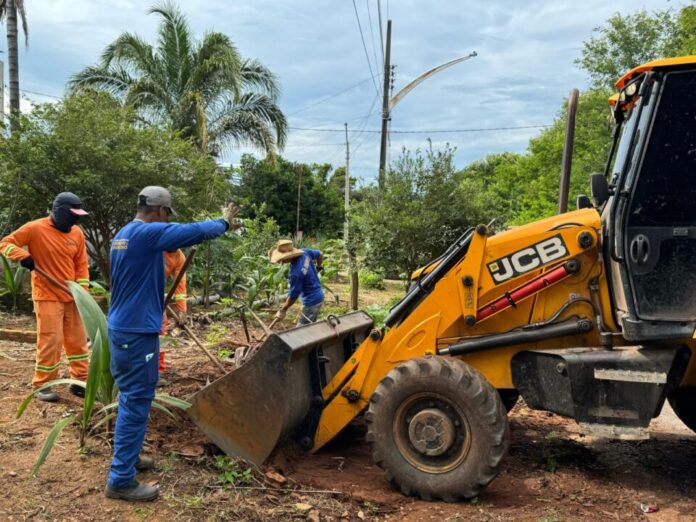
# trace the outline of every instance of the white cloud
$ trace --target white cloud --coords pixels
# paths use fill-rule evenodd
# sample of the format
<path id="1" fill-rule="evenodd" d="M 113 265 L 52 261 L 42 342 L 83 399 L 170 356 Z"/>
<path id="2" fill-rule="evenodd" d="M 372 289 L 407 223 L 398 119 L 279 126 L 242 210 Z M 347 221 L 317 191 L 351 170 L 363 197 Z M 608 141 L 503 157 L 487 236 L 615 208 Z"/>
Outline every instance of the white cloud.
<path id="1" fill-rule="evenodd" d="M 407 96 L 391 115 L 394 130 L 484 128 L 550 123 L 572 87 L 585 87 L 585 75 L 573 65 L 584 40 L 614 12 L 634 12 L 642 7 L 652 10 L 670 7 L 664 0 L 646 0 L 641 6 L 627 0 L 604 1 L 550 0 L 475 2 L 446 1 L 434 2 L 381 0 L 383 14 L 393 19 L 393 61 L 396 65 L 396 90 L 427 69 L 476 49 L 480 55 L 426 81 Z M 282 108 L 290 114 L 370 76 L 351 1 L 319 0 L 191 0 L 179 3 L 191 22 L 195 35 L 210 29 L 228 33 L 244 56 L 258 58 L 279 76 L 283 87 Z M 153 2 L 130 0 L 35 0 L 27 4 L 30 28 L 30 48 L 20 52 L 21 81 L 23 88 L 55 95 L 63 94 L 65 82 L 82 67 L 97 62 L 104 47 L 123 31 L 135 32 L 152 42 L 158 18 L 144 14 Z M 360 128 L 379 129 L 379 103 L 374 107 L 375 89 L 370 81 L 334 98 L 289 117 L 292 127 L 342 128 L 344 120 L 349 122 L 353 152 L 352 163 L 355 174 L 368 179 L 376 173 L 379 154 L 379 134 L 358 133 Z M 491 153 L 506 150 L 521 152 L 536 129 L 433 136 L 435 146 L 448 141 L 458 149 L 457 162 L 462 165 Z M 343 163 L 343 134 L 291 131 L 285 155 L 292 160 Z M 379 56 L 379 33 L 377 23 L 377 0 L 369 0 L 373 24 L 370 30 L 365 1 L 356 1 L 370 58 L 374 63 L 373 40 Z M 395 157 L 402 147 L 426 147 L 426 135 L 392 134 L 390 156 Z M 236 162 L 242 150 L 231 150 L 224 161 Z M 373 72 L 380 75 L 379 66 L 373 63 Z M 374 106 L 373 115 L 365 118 Z"/>

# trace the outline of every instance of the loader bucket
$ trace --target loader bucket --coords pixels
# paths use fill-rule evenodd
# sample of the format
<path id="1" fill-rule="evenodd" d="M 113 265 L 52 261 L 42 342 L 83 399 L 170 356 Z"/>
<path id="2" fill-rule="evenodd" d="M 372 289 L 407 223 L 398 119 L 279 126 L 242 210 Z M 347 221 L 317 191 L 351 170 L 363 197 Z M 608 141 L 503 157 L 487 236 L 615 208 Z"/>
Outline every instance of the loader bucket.
<path id="1" fill-rule="evenodd" d="M 339 317 L 331 317 L 325 321 L 294 328 L 268 337 L 253 356 L 239 368 L 210 384 L 193 396 L 188 413 L 201 430 L 228 455 L 241 457 L 257 465 L 262 464 L 275 447 L 291 437 L 296 438 L 305 449 L 311 448 L 323 404 L 322 389 L 340 369 L 369 333 L 373 323 L 371 317 L 363 312 L 355 312 Z"/>

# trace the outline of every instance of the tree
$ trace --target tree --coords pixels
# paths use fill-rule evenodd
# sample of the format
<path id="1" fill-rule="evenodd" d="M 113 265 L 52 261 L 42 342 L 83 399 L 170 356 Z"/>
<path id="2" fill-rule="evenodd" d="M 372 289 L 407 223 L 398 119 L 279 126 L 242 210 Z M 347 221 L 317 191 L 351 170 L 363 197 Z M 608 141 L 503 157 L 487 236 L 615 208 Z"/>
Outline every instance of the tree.
<path id="1" fill-rule="evenodd" d="M 495 209 L 495 215 L 500 225 L 511 224 L 516 225 L 526 223 L 550 216 L 556 213 L 559 190 L 561 160 L 564 143 L 567 110 L 565 103 L 552 125 L 530 140 L 527 154 L 514 154 L 508 153 L 491 155 L 466 167 L 462 172 L 464 181 L 481 191 L 482 202 L 489 208 Z M 596 89 L 581 94 L 577 113 L 572 167 L 569 193 L 571 204 L 578 194 L 588 194 L 590 174 L 603 171 L 611 141 L 608 98 L 612 91 Z"/>
<path id="2" fill-rule="evenodd" d="M 28 26 L 25 7 L 24 0 L 0 0 L 0 20 L 6 18 L 7 28 L 8 53 L 9 67 L 9 81 L 10 125 L 13 132 L 17 130 L 17 124 L 20 108 L 19 70 L 18 63 L 18 36 L 17 15 L 21 18 L 23 31 L 25 36 L 25 46 L 28 45 Z"/>
<path id="3" fill-rule="evenodd" d="M 296 226 L 297 192 L 298 180 L 301 184 L 301 195 L 300 228 L 306 236 L 326 235 L 330 237 L 337 237 L 343 226 L 343 195 L 339 187 L 329 179 L 330 164 L 312 164 L 292 163 L 280 157 L 259 160 L 248 154 L 242 156 L 240 166 L 233 171 L 238 177 L 236 192 L 252 217 L 256 214 L 254 209 L 264 205 L 266 215 L 273 218 L 278 224 L 282 233 L 293 234 Z"/>
<path id="4" fill-rule="evenodd" d="M 605 24 L 594 29 L 592 37 L 584 43 L 580 58 L 576 60 L 576 64 L 588 73 L 595 87 L 611 87 L 624 73 L 641 64 L 652 60 L 681 53 L 681 47 L 688 44 L 689 37 L 693 40 L 693 33 L 685 34 L 680 28 L 679 16 L 675 16 L 672 11 L 657 11 L 651 14 L 644 9 L 632 14 L 624 15 L 617 13 L 609 18 Z M 695 8 L 687 6 L 685 18 L 681 23 L 683 29 L 688 29 L 689 13 Z"/>
<path id="5" fill-rule="evenodd" d="M 407 277 L 412 271 L 438 256 L 468 227 L 487 220 L 488 210 L 484 209 L 478 194 L 464 183 L 461 173 L 456 171 L 453 162 L 454 150 L 448 146 L 442 152 L 429 149 L 424 153 L 418 150 L 412 153 L 405 149 L 388 171 L 384 189 L 381 193 L 375 186 L 371 188 L 363 202 L 354 206 L 351 215 L 356 230 L 365 245 L 365 262 L 370 268 L 386 271 L 387 275 Z"/>
<path id="6" fill-rule="evenodd" d="M 67 190 L 79 195 L 90 215 L 81 225 L 88 242 L 88 253 L 107 282 L 109 278 L 109 246 L 114 234 L 134 216 L 139 191 L 146 185 L 161 185 L 170 188 L 174 194 L 176 210 L 184 220 L 206 209 L 217 208 L 229 195 L 228 185 L 210 157 L 197 151 L 194 145 L 169 131 L 135 124 L 137 120 L 136 114 L 106 93 L 85 93 L 69 97 L 61 103 L 38 106 L 22 122 L 21 133 L 0 144 L 0 206 L 6 206 L 14 194 L 6 187 L 13 187 L 20 173 L 22 182 L 17 197 L 17 214 L 13 228 L 25 221 L 44 216 L 56 194 Z"/>
<path id="7" fill-rule="evenodd" d="M 153 7 L 148 11 L 161 17 L 157 43 L 154 47 L 135 34 L 125 32 L 104 50 L 100 64 L 87 68 L 72 77 L 69 85 L 73 91 L 88 88 L 94 88 L 106 91 L 138 109 L 145 121 L 165 124 L 188 138 L 192 138 L 200 150 L 217 155 L 229 144 L 244 144 L 253 146 L 267 153 L 274 153 L 285 145 L 287 129 L 286 119 L 277 104 L 279 89 L 277 78 L 264 66 L 255 60 L 243 59 L 228 36 L 218 32 L 207 32 L 199 43 L 193 37 L 187 20 L 174 4 L 167 2 Z"/>

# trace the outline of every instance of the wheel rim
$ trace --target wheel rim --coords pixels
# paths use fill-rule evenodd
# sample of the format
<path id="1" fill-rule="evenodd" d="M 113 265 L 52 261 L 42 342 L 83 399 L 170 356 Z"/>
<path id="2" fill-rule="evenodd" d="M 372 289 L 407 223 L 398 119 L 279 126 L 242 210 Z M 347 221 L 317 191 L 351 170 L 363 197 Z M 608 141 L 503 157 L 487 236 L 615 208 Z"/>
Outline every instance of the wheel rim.
<path id="1" fill-rule="evenodd" d="M 393 431 L 396 444 L 403 457 L 412 465 L 422 471 L 432 473 L 445 473 L 457 467 L 467 456 L 471 445 L 470 428 L 466 415 L 459 407 L 443 395 L 429 392 L 409 396 L 397 409 L 393 423 Z"/>

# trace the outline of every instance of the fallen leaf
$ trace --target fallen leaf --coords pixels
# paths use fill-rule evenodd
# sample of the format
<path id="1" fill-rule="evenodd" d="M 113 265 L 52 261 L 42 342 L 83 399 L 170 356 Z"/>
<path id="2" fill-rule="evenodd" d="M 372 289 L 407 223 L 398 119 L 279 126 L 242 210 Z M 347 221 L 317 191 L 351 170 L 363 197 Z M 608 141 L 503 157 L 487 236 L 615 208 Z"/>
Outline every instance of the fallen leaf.
<path id="1" fill-rule="evenodd" d="M 283 485 L 287 483 L 287 478 L 282 475 L 272 470 L 270 470 L 265 473 L 266 478 L 272 482 L 278 485 Z"/>
<path id="2" fill-rule="evenodd" d="M 195 458 L 203 456 L 205 452 L 205 450 L 203 446 L 196 444 L 191 445 L 187 445 L 175 450 L 177 453 L 182 456 L 191 458 Z"/>
<path id="3" fill-rule="evenodd" d="M 364 520 L 365 520 L 365 513 L 364 515 L 363 511 L 358 511 L 357 515 L 359 519 Z"/>
<path id="4" fill-rule="evenodd" d="M 308 512 L 314 508 L 311 504 L 301 503 L 296 503 L 294 508 L 298 511 L 303 512 Z"/>
<path id="5" fill-rule="evenodd" d="M 320 522 L 321 520 L 320 515 L 318 510 L 313 509 L 309 512 L 307 516 L 307 520 L 311 522 Z"/>

